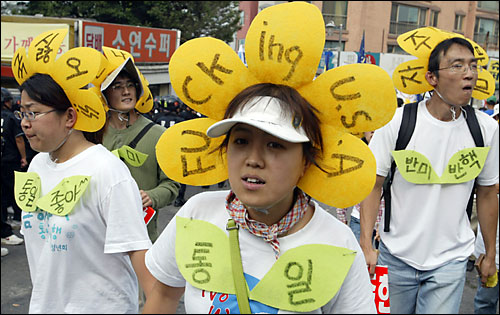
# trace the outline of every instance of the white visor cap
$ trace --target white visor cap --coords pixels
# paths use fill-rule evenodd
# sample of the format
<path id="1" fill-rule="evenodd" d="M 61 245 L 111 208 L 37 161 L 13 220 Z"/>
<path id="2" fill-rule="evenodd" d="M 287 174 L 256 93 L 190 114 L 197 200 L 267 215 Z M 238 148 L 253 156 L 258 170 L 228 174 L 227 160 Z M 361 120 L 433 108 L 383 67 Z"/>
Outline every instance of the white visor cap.
<path id="1" fill-rule="evenodd" d="M 137 82 L 137 101 L 141 98 L 143 94 L 142 82 L 138 71 L 130 57 L 128 57 L 121 65 L 111 72 L 101 84 L 101 92 L 104 92 L 113 82 L 123 69 L 130 75 L 133 80 Z"/>
<path id="2" fill-rule="evenodd" d="M 233 117 L 217 122 L 208 128 L 207 135 L 212 138 L 216 138 L 225 134 L 237 123 L 242 123 L 250 125 L 283 140 L 294 143 L 308 142 L 310 141 L 301 125 L 301 119 L 295 119 L 290 112 L 284 112 L 280 104 L 280 100 L 276 98 L 267 96 L 259 96 L 251 99 L 236 112 Z"/>

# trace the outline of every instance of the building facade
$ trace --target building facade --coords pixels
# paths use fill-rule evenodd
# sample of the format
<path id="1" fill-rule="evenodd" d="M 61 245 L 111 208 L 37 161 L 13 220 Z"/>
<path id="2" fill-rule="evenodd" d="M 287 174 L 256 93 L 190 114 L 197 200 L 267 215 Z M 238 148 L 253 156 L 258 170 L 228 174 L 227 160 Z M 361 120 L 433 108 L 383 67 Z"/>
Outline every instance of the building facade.
<path id="1" fill-rule="evenodd" d="M 377 53 L 404 53 L 398 46 L 396 40 L 399 35 L 416 28 L 427 26 L 433 26 L 443 30 L 459 33 L 483 46 L 490 56 L 498 58 L 499 6 L 498 1 L 306 1 L 317 6 L 321 11 L 326 25 L 332 25 L 327 27 L 325 48 L 337 49 L 341 47 L 341 51 L 358 51 L 364 31 L 365 33 L 365 51 Z M 258 12 L 266 7 L 288 1 L 240 1 L 240 10 L 242 10 L 242 28 L 237 34 L 237 46 L 243 44 L 249 25 Z"/>

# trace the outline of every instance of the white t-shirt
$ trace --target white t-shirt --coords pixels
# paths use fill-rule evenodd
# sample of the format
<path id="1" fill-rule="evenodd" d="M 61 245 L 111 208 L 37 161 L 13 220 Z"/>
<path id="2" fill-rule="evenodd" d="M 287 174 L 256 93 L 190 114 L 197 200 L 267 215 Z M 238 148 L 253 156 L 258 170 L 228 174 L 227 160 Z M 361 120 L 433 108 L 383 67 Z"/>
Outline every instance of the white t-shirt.
<path id="1" fill-rule="evenodd" d="M 66 177 L 81 175 L 91 176 L 89 185 L 72 211 L 66 216 L 57 216 L 38 209 L 34 212 L 22 212 L 22 227 L 33 288 L 29 309 L 29 313 L 138 313 L 138 281 L 127 252 L 148 249 L 151 245 L 144 222 L 142 212 L 142 204 L 138 188 L 126 166 L 102 145 L 94 145 L 67 161 L 59 164 L 53 163 L 47 153 L 40 153 L 32 160 L 28 171 L 37 173 L 41 179 L 41 197 L 47 194 Z"/>
<path id="2" fill-rule="evenodd" d="M 474 236 L 466 212 L 466 208 L 474 181 L 473 180 L 459 184 L 414 184 L 403 179 L 397 167 L 391 187 L 392 207 L 390 222 L 390 232 L 380 231 L 381 238 L 391 254 L 418 270 L 432 270 L 454 260 L 466 260 L 474 249 Z M 418 104 L 417 119 L 414 132 L 406 150 L 414 150 L 426 156 L 437 175 L 441 176 L 451 157 L 461 149 L 476 147 L 463 114 L 455 121 L 443 122 L 433 117 L 429 112 L 424 101 Z M 394 117 L 388 124 L 376 131 L 369 145 L 376 159 L 377 165 L 377 175 L 386 176 L 393 160 L 391 152 L 395 147 L 404 107 L 397 109 Z M 498 164 L 498 123 L 486 114 L 475 110 L 484 140 L 484 146 L 490 148 L 484 167 L 477 179 L 479 184 L 484 186 L 493 185 L 498 182 L 499 171 Z"/>
<path id="3" fill-rule="evenodd" d="M 228 191 L 218 191 L 201 193 L 192 197 L 179 211 L 171 221 L 158 239 L 146 254 L 146 265 L 154 277 L 166 285 L 177 287 L 185 287 L 184 303 L 186 308 L 186 313 L 196 313 L 200 314 L 215 313 L 219 310 L 222 313 L 239 313 L 235 295 L 206 292 L 194 287 L 184 279 L 178 268 L 175 256 L 176 232 L 176 217 L 191 218 L 206 221 L 220 228 L 227 236 L 226 223 L 230 217 L 225 207 L 225 201 Z M 325 244 L 352 249 L 356 254 L 352 265 L 339 291 L 326 305 L 311 313 L 376 313 L 372 289 L 363 253 L 350 229 L 324 210 L 314 203 L 315 209 L 314 215 L 304 228 L 295 233 L 279 238 L 280 246 L 280 255 L 293 248 L 308 244 Z M 239 229 L 239 242 L 243 268 L 250 290 L 263 278 L 277 260 L 271 246 L 262 239 L 251 234 L 245 230 Z M 287 312 L 253 301 L 249 301 L 253 313 L 285 313 Z M 335 269 L 335 261 L 331 261 L 331 266 Z M 228 270 L 229 276 L 232 270 Z"/>

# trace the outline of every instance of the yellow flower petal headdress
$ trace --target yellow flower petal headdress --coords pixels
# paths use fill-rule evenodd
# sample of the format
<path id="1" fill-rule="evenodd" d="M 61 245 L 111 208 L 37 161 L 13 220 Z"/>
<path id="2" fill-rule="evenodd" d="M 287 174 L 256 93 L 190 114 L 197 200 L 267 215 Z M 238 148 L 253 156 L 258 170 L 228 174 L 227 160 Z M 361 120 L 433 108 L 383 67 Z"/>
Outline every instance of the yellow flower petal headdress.
<path id="1" fill-rule="evenodd" d="M 159 141 L 156 148 L 159 165 L 169 177 L 179 182 L 191 185 L 211 185 L 227 179 L 226 158 L 221 159 L 218 151 L 213 152 L 223 141 L 222 137 L 211 139 L 206 134 L 207 128 L 223 118 L 227 105 L 243 89 L 259 83 L 270 83 L 287 85 L 295 89 L 320 112 L 321 128 L 324 144 L 324 151 L 318 162 L 327 173 L 314 166 L 310 166 L 298 185 L 306 193 L 317 200 L 329 205 L 340 207 L 352 206 L 365 198 L 372 189 L 376 178 L 375 160 L 370 150 L 363 141 L 351 134 L 375 130 L 389 122 L 397 106 L 395 90 L 390 77 L 382 68 L 367 64 L 356 64 L 344 66 L 327 71 L 314 80 L 325 42 L 325 28 L 322 15 L 316 6 L 303 2 L 290 2 L 263 9 L 254 19 L 247 34 L 245 50 L 248 68 L 242 62 L 235 51 L 222 41 L 207 37 L 190 40 L 177 49 L 170 62 L 170 71 L 172 84 L 179 97 L 190 107 L 208 117 L 186 121 L 168 128 Z"/>
<path id="2" fill-rule="evenodd" d="M 485 50 L 476 43 L 460 34 L 448 32 L 432 27 L 425 27 L 410 31 L 397 37 L 397 42 L 401 48 L 410 54 L 417 57 L 417 59 L 408 61 L 401 64 L 395 69 L 392 76 L 395 87 L 402 92 L 410 94 L 420 94 L 434 89 L 426 80 L 425 75 L 428 70 L 428 65 L 430 54 L 438 44 L 444 40 L 455 37 L 463 38 L 470 42 L 474 49 L 474 54 L 478 61 L 478 65 L 486 67 L 488 64 L 489 58 Z M 492 95 L 495 90 L 495 80 L 489 71 L 479 71 L 477 82 L 473 90 L 472 97 L 480 100 L 485 99 Z"/>
<path id="3" fill-rule="evenodd" d="M 133 56 L 129 52 L 109 47 L 103 46 L 103 61 L 104 65 L 98 84 L 102 93 L 114 80 L 121 70 L 126 69 L 129 74 L 137 81 L 140 82 L 138 93 L 138 99 L 135 107 L 139 112 L 144 113 L 151 111 L 153 104 L 153 97 L 148 86 L 150 84 L 135 65 Z M 102 95 L 102 101 L 106 106 L 106 110 L 109 110 L 105 97 Z"/>
<path id="4" fill-rule="evenodd" d="M 43 32 L 33 40 L 29 47 L 27 57 L 25 48 L 21 47 L 17 49 L 12 61 L 12 71 L 19 86 L 35 73 L 48 74 L 61 86 L 77 113 L 77 119 L 73 128 L 81 131 L 94 132 L 101 129 L 105 122 L 105 111 L 99 96 L 92 89 L 83 89 L 95 81 L 101 69 L 100 52 L 92 48 L 82 47 L 70 49 L 56 60 L 56 56 L 63 39 L 68 32 L 64 29 Z"/>

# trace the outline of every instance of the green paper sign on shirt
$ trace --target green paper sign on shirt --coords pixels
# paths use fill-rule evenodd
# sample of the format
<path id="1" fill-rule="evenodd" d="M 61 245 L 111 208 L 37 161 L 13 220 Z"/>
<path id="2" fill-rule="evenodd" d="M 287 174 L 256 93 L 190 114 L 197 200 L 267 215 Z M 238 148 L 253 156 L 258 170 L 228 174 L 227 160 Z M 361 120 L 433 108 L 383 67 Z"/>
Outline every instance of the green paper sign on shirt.
<path id="1" fill-rule="evenodd" d="M 139 167 L 145 162 L 148 157 L 148 154 L 142 153 L 132 148 L 127 145 L 124 145 L 118 149 L 112 151 L 113 154 L 118 157 L 122 158 L 130 165 L 134 167 Z"/>
<path id="2" fill-rule="evenodd" d="M 18 206 L 24 211 L 28 212 L 32 212 L 36 210 L 36 203 L 39 198 L 41 191 L 41 182 L 39 177 L 37 173 L 31 172 L 21 172 L 15 171 L 14 197 Z"/>
<path id="3" fill-rule="evenodd" d="M 483 168 L 490 148 L 488 147 L 475 147 L 461 150 L 453 155 L 450 159 L 440 178 L 438 177 L 429 160 L 422 154 L 412 150 L 391 151 L 399 171 L 404 179 L 409 182 L 416 184 L 454 184 L 463 183 L 472 180 L 478 176 Z"/>
<path id="4" fill-rule="evenodd" d="M 91 177 L 89 176 L 78 175 L 65 178 L 59 183 L 47 194 L 40 198 L 41 184 L 38 174 L 31 172 L 15 172 L 15 198 L 18 205 L 23 211 L 30 212 L 35 211 L 37 207 L 54 215 L 63 216 L 68 215 L 73 209 L 76 204 L 87 188 Z"/>
<path id="5" fill-rule="evenodd" d="M 280 309 L 296 312 L 309 312 L 324 306 L 333 298 L 340 288 L 356 256 L 356 252 L 346 248 L 322 244 L 308 244 L 288 250 L 278 259 L 267 273 L 249 293 L 249 299 Z M 225 232 L 215 225 L 204 221 L 176 216 L 176 242 L 175 251 L 177 264 L 182 275 L 192 286 L 203 290 L 234 295 L 236 293 L 231 270 L 229 239 Z"/>

